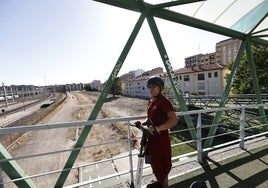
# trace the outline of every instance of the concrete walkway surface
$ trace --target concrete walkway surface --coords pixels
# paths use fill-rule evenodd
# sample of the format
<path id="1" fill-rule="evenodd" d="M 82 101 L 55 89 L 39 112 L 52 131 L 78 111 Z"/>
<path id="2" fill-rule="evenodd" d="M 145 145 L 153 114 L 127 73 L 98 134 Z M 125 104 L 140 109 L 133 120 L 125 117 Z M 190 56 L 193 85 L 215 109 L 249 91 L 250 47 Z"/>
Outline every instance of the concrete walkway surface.
<path id="1" fill-rule="evenodd" d="M 169 182 L 171 188 L 186 188 L 190 187 L 193 182 L 202 180 L 206 182 L 207 187 L 216 188 L 225 188 L 229 187 L 236 188 L 268 188 L 268 137 L 261 137 L 263 138 L 256 139 L 246 142 L 245 149 L 236 148 L 225 148 L 215 153 L 208 156 L 206 162 L 205 162 L 192 170 L 188 169 L 185 173 L 182 173 L 171 179 Z M 184 169 L 184 165 L 181 165 L 181 168 Z"/>

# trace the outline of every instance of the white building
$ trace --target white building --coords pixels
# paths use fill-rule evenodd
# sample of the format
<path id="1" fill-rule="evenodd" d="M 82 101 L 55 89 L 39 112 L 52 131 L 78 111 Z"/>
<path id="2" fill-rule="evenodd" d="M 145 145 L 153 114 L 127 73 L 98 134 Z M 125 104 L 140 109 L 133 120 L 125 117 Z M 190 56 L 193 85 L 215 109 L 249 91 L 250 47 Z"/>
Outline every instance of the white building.
<path id="1" fill-rule="evenodd" d="M 163 72 L 163 68 L 158 67 L 149 71 L 144 72 L 142 75 L 131 79 L 126 79 L 128 80 L 121 79 L 122 85 L 122 94 L 128 96 L 140 98 L 150 98 L 150 96 L 149 92 L 147 88 L 147 81 L 150 77 L 155 76 L 161 76 L 165 81 L 165 75 Z"/>
<path id="2" fill-rule="evenodd" d="M 140 69 L 136 69 L 138 70 L 130 71 L 127 73 L 120 76 L 121 81 L 122 80 L 126 80 L 135 78 L 142 75 L 144 72 L 144 70 Z"/>
<path id="3" fill-rule="evenodd" d="M 202 65 L 190 68 L 182 68 L 176 71 L 175 74 L 177 77 L 183 93 L 185 94 L 187 93 L 196 94 L 200 95 L 221 96 L 226 85 L 224 77 L 228 70 L 225 69 L 225 66 L 220 65 L 216 63 L 215 64 L 211 64 L 208 66 Z"/>
<path id="4" fill-rule="evenodd" d="M 99 80 L 94 80 L 94 82 L 93 80 L 91 84 L 90 84 L 92 89 L 94 89 L 100 91 L 101 85 L 101 81 Z"/>

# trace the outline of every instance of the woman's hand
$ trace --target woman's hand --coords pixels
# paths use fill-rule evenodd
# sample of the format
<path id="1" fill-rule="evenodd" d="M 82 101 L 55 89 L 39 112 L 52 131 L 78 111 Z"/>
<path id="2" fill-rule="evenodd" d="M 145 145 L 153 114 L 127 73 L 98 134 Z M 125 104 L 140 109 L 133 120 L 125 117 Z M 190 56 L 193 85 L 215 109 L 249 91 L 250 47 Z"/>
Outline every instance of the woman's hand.
<path id="1" fill-rule="evenodd" d="M 152 135 L 160 135 L 161 131 L 159 127 L 155 127 L 151 125 L 150 125 L 148 129 L 148 130 L 151 136 Z"/>

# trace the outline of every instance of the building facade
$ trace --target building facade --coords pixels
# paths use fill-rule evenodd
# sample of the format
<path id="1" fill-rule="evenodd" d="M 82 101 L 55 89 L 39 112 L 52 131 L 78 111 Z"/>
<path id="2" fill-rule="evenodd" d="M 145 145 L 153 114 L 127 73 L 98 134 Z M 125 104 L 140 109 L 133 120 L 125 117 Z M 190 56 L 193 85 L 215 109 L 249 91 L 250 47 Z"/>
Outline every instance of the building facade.
<path id="1" fill-rule="evenodd" d="M 138 70 L 131 71 L 127 73 L 120 76 L 120 79 L 123 80 L 133 79 L 139 76 L 141 76 L 144 72 L 144 70 L 140 69 L 136 69 Z"/>
<path id="2" fill-rule="evenodd" d="M 193 94 L 200 95 L 221 96 L 223 92 L 225 85 L 226 85 L 224 77 L 227 72 L 228 72 L 224 66 L 214 63 L 215 64 L 203 65 L 199 65 L 194 67 L 188 68 L 184 67 L 175 71 L 175 76 L 182 92 L 184 94 L 188 93 Z M 171 83 L 166 73 L 162 72 L 157 74 L 148 74 L 132 79 L 126 80 L 122 80 L 122 94 L 126 96 L 136 97 L 141 98 L 150 98 L 149 92 L 147 88 L 147 80 L 152 76 L 159 76 L 164 80 L 165 84 L 165 88 L 168 92 L 167 95 L 174 95 L 174 92 L 171 86 Z"/>
<path id="3" fill-rule="evenodd" d="M 237 55 L 239 48 L 241 44 L 241 41 L 237 39 L 229 38 L 231 39 L 224 40 L 217 43 L 216 44 L 216 62 L 219 64 L 223 65 L 227 65 L 232 62 L 236 60 L 235 59 Z"/>
<path id="4" fill-rule="evenodd" d="M 101 85 L 101 81 L 99 80 L 96 80 L 92 81 L 92 83 L 90 85 L 93 90 L 97 90 L 100 91 Z"/>
<path id="5" fill-rule="evenodd" d="M 125 80 L 120 77 L 122 85 L 122 94 L 126 96 L 136 97 L 141 98 L 146 98 L 146 99 L 150 98 L 150 94 L 147 88 L 147 81 L 150 77 L 154 76 L 158 76 L 163 77 L 164 80 L 165 75 L 163 71 L 163 68 L 159 67 L 156 68 L 145 72 L 144 71 L 141 75 L 134 78 Z"/>
<path id="6" fill-rule="evenodd" d="M 227 65 L 233 61 L 234 61 L 237 55 L 241 42 L 240 40 L 230 38 L 226 40 L 220 42 L 216 44 L 216 52 L 209 53 L 205 54 L 199 54 L 191 56 L 185 58 L 185 67 L 179 69 L 175 71 L 175 75 L 177 79 L 178 83 L 183 94 L 187 94 L 187 93 L 199 95 L 217 96 L 221 96 L 225 88 L 226 84 L 225 76 L 230 72 L 227 68 Z M 149 93 L 146 85 L 147 81 L 152 75 L 161 76 L 165 82 L 165 88 L 170 89 L 170 95 L 175 94 L 171 88 L 171 84 L 168 77 L 166 73 L 163 72 L 163 68 L 159 67 L 148 71 L 146 71 L 140 76 L 126 80 L 122 79 L 123 94 L 129 96 L 144 98 L 150 98 Z"/>
<path id="7" fill-rule="evenodd" d="M 214 51 L 213 53 L 203 54 L 199 54 L 195 55 L 185 58 L 185 67 L 188 68 L 204 65 L 214 64 L 215 62 L 215 54 L 216 54 Z"/>
<path id="8" fill-rule="evenodd" d="M 224 77 L 226 73 L 225 67 L 214 63 L 215 64 L 211 64 L 208 66 L 202 65 L 190 68 L 183 68 L 176 71 L 175 74 L 177 78 L 178 82 L 181 87 L 182 92 L 185 94 L 187 93 L 199 95 L 220 96 L 222 95 L 225 84 Z"/>

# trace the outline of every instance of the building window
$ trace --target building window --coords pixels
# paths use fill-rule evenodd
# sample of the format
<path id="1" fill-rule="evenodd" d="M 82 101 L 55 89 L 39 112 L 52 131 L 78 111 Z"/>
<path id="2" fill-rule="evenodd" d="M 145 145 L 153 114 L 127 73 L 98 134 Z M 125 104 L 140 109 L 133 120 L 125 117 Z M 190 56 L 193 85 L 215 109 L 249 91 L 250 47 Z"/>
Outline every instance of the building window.
<path id="1" fill-rule="evenodd" d="M 205 80 L 205 78 L 204 74 L 198 74 L 198 80 Z"/>
<path id="2" fill-rule="evenodd" d="M 218 77 L 218 72 L 214 72 L 214 77 Z"/>
<path id="3" fill-rule="evenodd" d="M 208 73 L 208 78 L 211 78 L 211 73 Z"/>
<path id="4" fill-rule="evenodd" d="M 190 91 L 190 83 L 189 82 L 185 82 L 184 85 L 185 91 L 188 91 L 186 92 Z"/>
<path id="5" fill-rule="evenodd" d="M 184 81 L 190 81 L 189 75 L 184 75 Z"/>
<path id="6" fill-rule="evenodd" d="M 198 90 L 205 90 L 205 83 L 198 83 Z"/>
<path id="7" fill-rule="evenodd" d="M 178 77 L 181 79 L 179 80 L 182 80 L 182 76 Z"/>

